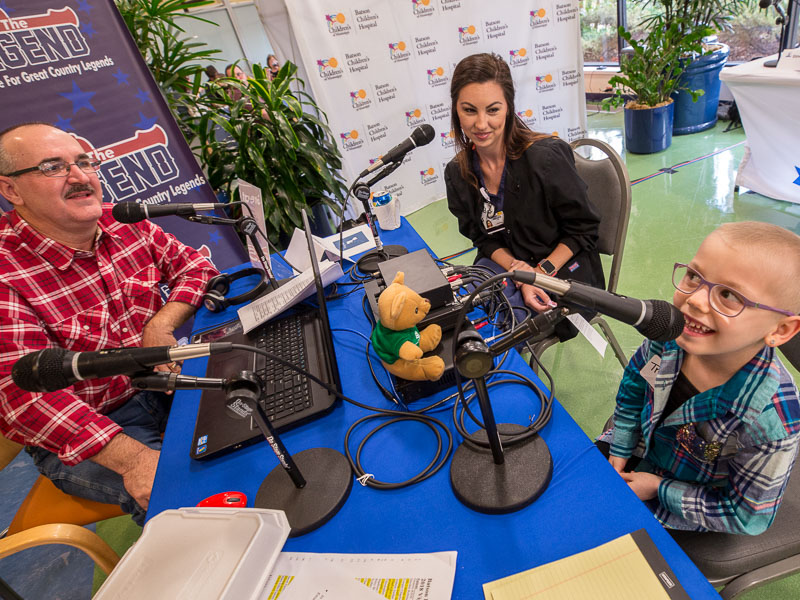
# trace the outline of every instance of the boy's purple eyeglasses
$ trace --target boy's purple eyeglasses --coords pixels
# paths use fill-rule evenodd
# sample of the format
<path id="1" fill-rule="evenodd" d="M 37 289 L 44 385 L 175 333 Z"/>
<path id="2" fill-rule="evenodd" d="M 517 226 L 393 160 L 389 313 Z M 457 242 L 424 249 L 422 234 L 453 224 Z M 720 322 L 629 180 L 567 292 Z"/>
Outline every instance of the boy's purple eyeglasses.
<path id="1" fill-rule="evenodd" d="M 795 316 L 795 313 L 751 301 L 739 292 L 725 285 L 707 281 L 700 273 L 685 264 L 675 262 L 673 273 L 673 286 L 681 292 L 690 295 L 697 291 L 702 287 L 709 287 L 709 302 L 712 308 L 721 315 L 728 317 L 738 316 L 746 307 L 750 307 L 773 311 L 788 316 Z"/>

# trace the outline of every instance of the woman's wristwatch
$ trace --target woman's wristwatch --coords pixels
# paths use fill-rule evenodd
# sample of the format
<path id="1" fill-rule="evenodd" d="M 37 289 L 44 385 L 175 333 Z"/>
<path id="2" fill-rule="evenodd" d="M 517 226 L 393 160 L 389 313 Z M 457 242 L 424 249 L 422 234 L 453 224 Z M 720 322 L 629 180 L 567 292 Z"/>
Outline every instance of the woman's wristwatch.
<path id="1" fill-rule="evenodd" d="M 555 276 L 558 270 L 548 259 L 542 259 L 536 266 L 541 269 L 546 275 L 551 276 Z"/>

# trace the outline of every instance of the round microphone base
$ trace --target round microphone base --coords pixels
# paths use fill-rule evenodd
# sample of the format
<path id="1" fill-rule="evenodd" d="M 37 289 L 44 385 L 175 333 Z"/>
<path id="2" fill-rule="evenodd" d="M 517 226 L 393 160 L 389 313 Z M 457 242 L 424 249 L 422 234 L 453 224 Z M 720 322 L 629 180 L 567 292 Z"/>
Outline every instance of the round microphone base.
<path id="1" fill-rule="evenodd" d="M 357 268 L 363 273 L 374 273 L 378 271 L 377 264 L 409 253 L 407 248 L 397 245 L 388 245 L 383 247 L 381 251 L 375 250 L 371 250 L 360 257 L 357 262 Z"/>
<path id="2" fill-rule="evenodd" d="M 334 449 L 319 447 L 305 450 L 293 456 L 298 469 L 307 482 L 304 488 L 298 489 L 281 465 L 274 468 L 263 481 L 255 497 L 254 506 L 258 508 L 280 509 L 284 511 L 291 527 L 290 537 L 296 537 L 311 532 L 325 523 L 336 514 L 348 497 L 352 487 L 353 477 L 350 465 L 346 457 Z"/>
<path id="3" fill-rule="evenodd" d="M 451 486 L 458 500 L 475 511 L 491 514 L 503 514 L 520 510 L 538 498 L 548 486 L 551 479 L 553 463 L 548 447 L 540 436 L 535 436 L 524 442 L 503 447 L 504 463 L 500 465 L 495 464 L 490 449 L 463 442 L 455 451 L 451 464 L 450 474 Z M 518 425 L 502 424 L 497 427 L 508 433 L 521 433 L 526 429 Z M 485 431 L 481 430 L 473 435 L 481 441 L 487 441 Z"/>

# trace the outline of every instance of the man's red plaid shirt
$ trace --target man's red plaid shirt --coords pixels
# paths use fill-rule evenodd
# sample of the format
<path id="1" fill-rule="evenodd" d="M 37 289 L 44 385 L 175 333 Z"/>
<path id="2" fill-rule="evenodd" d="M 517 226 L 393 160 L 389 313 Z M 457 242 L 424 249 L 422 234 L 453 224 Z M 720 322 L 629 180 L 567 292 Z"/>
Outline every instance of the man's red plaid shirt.
<path id="1" fill-rule="evenodd" d="M 122 429 L 103 415 L 122 405 L 135 393 L 128 377 L 120 376 L 79 382 L 67 389 L 50 393 L 31 393 L 18 389 L 10 375 L 13 364 L 25 354 L 49 347 L 61 347 L 74 351 L 94 351 L 102 349 L 141 345 L 143 326 L 163 305 L 160 287 L 165 284 L 170 290 L 168 300 L 199 306 L 208 280 L 218 273 L 216 269 L 197 252 L 147 220 L 131 225 L 118 223 L 111 215 L 112 205 L 106 203 L 93 251 L 70 249 L 38 233 L 13 211 L 0 217 L 0 431 L 8 438 L 19 443 L 43 447 L 57 454 L 65 464 L 74 465 L 96 454 Z"/>

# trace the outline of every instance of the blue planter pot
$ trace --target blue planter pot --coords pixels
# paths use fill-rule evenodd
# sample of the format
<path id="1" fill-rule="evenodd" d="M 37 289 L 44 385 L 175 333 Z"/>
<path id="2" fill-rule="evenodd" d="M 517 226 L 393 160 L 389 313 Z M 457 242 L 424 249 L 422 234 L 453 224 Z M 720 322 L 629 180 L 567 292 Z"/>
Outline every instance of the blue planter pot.
<path id="1" fill-rule="evenodd" d="M 642 109 L 624 109 L 625 138 L 627 151 L 639 154 L 648 154 L 662 151 L 669 147 L 672 142 L 674 102 L 667 105 L 654 108 Z"/>
<path id="2" fill-rule="evenodd" d="M 705 93 L 698 98 L 697 102 L 692 102 L 692 97 L 688 92 L 682 89 L 671 96 L 675 100 L 673 135 L 681 135 L 694 133 L 708 129 L 714 126 L 717 120 L 717 110 L 719 101 L 720 87 L 719 73 L 725 64 L 729 53 L 729 46 L 720 43 L 722 47 L 711 54 L 699 57 L 689 62 L 680 78 L 680 87 L 695 90 L 703 89 Z"/>

